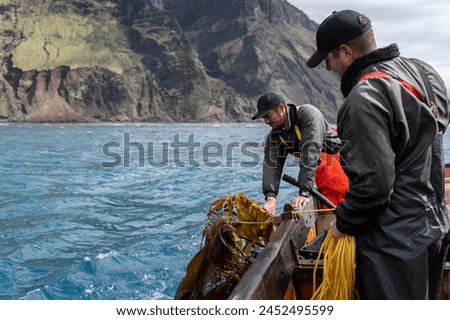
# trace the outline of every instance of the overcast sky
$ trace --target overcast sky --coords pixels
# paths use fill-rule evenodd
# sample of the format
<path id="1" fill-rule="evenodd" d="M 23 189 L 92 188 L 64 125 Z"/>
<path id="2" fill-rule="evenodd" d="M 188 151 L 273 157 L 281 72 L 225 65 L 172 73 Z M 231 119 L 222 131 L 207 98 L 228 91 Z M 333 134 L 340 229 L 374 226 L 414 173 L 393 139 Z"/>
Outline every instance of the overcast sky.
<path id="1" fill-rule="evenodd" d="M 292 4 L 300 9 L 311 19 L 320 24 L 326 17 L 336 10 L 352 9 L 366 15 L 371 19 L 378 47 L 382 47 L 394 43 L 398 43 L 402 56 L 418 58 L 428 62 L 438 71 L 445 82 L 448 90 L 450 90 L 450 0 L 444 0 L 367 0 L 361 1 L 349 0 L 287 0 Z"/>

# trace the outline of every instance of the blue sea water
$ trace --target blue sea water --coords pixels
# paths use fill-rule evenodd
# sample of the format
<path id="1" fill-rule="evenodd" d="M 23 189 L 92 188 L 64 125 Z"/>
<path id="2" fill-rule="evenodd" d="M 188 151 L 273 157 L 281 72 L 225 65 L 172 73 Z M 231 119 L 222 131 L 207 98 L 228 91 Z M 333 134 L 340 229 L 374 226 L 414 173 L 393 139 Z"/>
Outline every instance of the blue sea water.
<path id="1" fill-rule="evenodd" d="M 113 125 L 97 124 L 79 125 L 57 124 L 5 124 L 0 126 L 2 141 L 2 152 L 0 159 L 0 299 L 172 299 L 183 276 L 188 262 L 200 247 L 204 220 L 209 205 L 220 196 L 242 192 L 262 202 L 260 188 L 261 164 L 261 143 L 268 130 L 266 126 L 238 124 L 222 125 L 183 124 L 173 125 L 150 124 L 134 125 Z"/>
<path id="2" fill-rule="evenodd" d="M 2 150 L 0 160 L 0 299 L 109 299 L 146 299 L 159 300 L 172 299 L 185 273 L 187 264 L 200 247 L 205 216 L 211 203 L 222 196 L 242 192 L 260 203 L 264 202 L 261 191 L 262 143 L 269 128 L 265 125 L 235 124 L 208 125 L 204 124 L 2 124 L 0 128 Z M 279 203 L 280 207 L 296 193 L 290 185 L 282 184 Z M 295 159 L 288 163 L 287 173 L 296 174 Z M 449 160 L 450 146 L 446 138 L 446 155 Z"/>

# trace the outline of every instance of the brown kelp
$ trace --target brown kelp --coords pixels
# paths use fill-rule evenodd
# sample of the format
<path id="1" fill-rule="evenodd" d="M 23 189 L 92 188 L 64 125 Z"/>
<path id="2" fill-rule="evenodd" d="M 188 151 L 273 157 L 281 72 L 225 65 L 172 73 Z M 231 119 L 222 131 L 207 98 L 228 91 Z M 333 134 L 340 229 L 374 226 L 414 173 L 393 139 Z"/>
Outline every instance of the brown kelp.
<path id="1" fill-rule="evenodd" d="M 267 243 L 273 232 L 272 217 L 253 200 L 248 198 L 244 193 L 234 195 L 221 197 L 210 205 L 203 230 L 203 243 L 202 247 L 189 263 L 185 277 L 180 284 L 174 299 L 226 299 L 247 269 Z"/>

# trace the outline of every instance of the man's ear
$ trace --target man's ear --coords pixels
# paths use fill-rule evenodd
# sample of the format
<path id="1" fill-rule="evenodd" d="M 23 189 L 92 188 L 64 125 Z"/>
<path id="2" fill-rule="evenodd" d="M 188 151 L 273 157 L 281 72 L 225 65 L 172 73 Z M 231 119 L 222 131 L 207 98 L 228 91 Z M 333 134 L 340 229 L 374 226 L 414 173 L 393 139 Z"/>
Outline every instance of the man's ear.
<path id="1" fill-rule="evenodd" d="M 284 103 L 280 103 L 277 107 L 278 108 L 278 112 L 281 113 L 286 113 L 286 105 Z"/>
<path id="2" fill-rule="evenodd" d="M 344 59 L 348 61 L 353 61 L 354 59 L 354 53 L 352 49 L 347 45 L 344 44 L 340 46 L 340 52 L 338 53 L 342 54 Z"/>

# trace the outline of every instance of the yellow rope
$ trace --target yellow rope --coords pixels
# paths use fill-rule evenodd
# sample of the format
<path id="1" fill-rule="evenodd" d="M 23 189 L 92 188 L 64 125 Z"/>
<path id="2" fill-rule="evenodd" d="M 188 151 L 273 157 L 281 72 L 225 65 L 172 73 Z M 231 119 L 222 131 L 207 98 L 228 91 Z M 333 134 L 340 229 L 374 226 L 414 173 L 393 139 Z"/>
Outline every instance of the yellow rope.
<path id="1" fill-rule="evenodd" d="M 323 212 L 331 212 L 335 210 L 333 209 L 307 209 L 303 210 L 293 210 L 292 213 L 295 214 L 304 214 L 308 213 Z"/>
<path id="2" fill-rule="evenodd" d="M 335 210 L 333 209 L 307 209 L 303 210 L 294 210 L 290 212 L 294 215 L 295 215 L 311 213 L 320 212 L 329 212 Z M 273 219 L 271 220 L 259 222 L 243 221 L 233 221 L 232 224 L 254 225 L 261 224 L 268 224 L 273 222 L 274 221 Z"/>
<path id="3" fill-rule="evenodd" d="M 344 235 L 337 240 L 333 237 L 331 231 L 329 231 L 319 251 L 319 257 L 316 261 L 313 277 L 313 291 L 312 300 L 347 300 L 354 299 L 356 294 L 354 290 L 355 276 L 355 250 L 356 246 L 355 237 Z M 322 282 L 318 288 L 316 284 L 316 275 L 320 259 L 323 255 L 323 273 Z"/>

